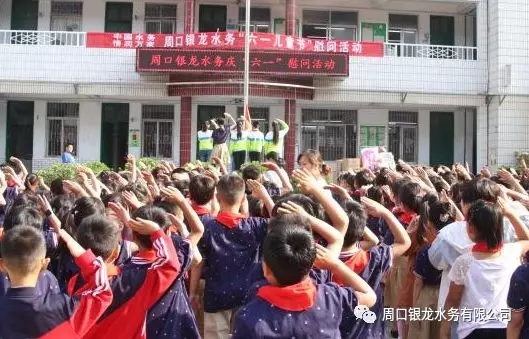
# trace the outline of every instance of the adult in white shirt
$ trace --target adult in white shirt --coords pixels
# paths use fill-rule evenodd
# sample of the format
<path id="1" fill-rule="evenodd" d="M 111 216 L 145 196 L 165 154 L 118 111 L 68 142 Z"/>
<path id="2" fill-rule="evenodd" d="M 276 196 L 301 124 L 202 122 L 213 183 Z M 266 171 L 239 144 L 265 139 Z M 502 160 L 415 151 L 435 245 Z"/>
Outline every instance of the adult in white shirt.
<path id="1" fill-rule="evenodd" d="M 439 309 L 443 309 L 450 285 L 449 273 L 457 258 L 463 254 L 468 253 L 474 244 L 467 234 L 467 225 L 466 221 L 457 221 L 444 227 L 439 233 L 428 252 L 429 259 L 433 266 L 439 270 L 443 270 L 441 281 L 438 304 Z M 466 216 L 470 206 L 476 201 L 480 199 L 491 202 L 496 202 L 498 197 L 502 195 L 499 185 L 488 179 L 475 179 L 465 184 L 462 190 L 462 212 Z M 504 220 L 504 243 L 510 243 L 517 240 L 513 226 L 506 217 Z M 511 202 L 510 205 L 519 212 L 520 216 L 526 227 L 529 227 L 529 212 L 519 203 Z M 458 338 L 454 332 L 454 327 L 452 333 L 452 338 Z"/>
<path id="2" fill-rule="evenodd" d="M 305 151 L 299 155 L 297 161 L 300 169 L 307 171 L 316 179 L 318 184 L 325 188 L 328 184 L 326 179 L 331 173 L 331 169 L 323 160 L 322 156 L 319 151 L 310 149 Z M 329 190 L 325 190 L 331 197 L 333 193 Z"/>
<path id="3" fill-rule="evenodd" d="M 458 322 L 457 334 L 459 339 L 473 339 L 506 338 L 506 328 L 509 320 L 507 302 L 510 278 L 512 274 L 521 263 L 521 256 L 529 250 L 529 232 L 515 210 L 503 198 L 499 198 L 498 205 L 494 205 L 482 200 L 473 203 L 467 210 L 467 225 L 466 229 L 469 237 L 474 243 L 470 252 L 464 253 L 456 259 L 448 275 L 450 282 L 449 291 L 444 304 L 445 311 L 454 309 L 458 309 Z M 524 241 L 503 244 L 504 226 L 503 219 L 508 219 L 513 226 L 518 238 Z M 448 320 L 444 320 L 441 326 L 441 338 L 446 339 L 450 338 L 450 329 Z"/>

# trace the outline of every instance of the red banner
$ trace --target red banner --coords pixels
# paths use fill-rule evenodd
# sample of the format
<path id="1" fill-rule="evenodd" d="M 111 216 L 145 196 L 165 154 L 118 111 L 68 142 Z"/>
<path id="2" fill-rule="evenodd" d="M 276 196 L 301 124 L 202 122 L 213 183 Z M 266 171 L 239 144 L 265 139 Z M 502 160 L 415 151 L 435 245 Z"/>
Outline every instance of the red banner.
<path id="1" fill-rule="evenodd" d="M 224 48 L 231 49 L 244 48 L 244 32 L 223 32 L 180 34 L 152 34 L 130 33 L 102 33 L 88 32 L 86 46 L 90 48 L 111 48 L 132 49 L 144 47 L 153 48 Z M 384 47 L 382 43 L 374 42 L 360 42 L 336 40 L 324 40 L 290 37 L 292 36 L 266 33 L 250 33 L 250 45 L 252 49 L 269 50 L 283 50 L 313 52 L 332 52 L 347 53 L 352 56 L 375 57 L 384 57 Z"/>

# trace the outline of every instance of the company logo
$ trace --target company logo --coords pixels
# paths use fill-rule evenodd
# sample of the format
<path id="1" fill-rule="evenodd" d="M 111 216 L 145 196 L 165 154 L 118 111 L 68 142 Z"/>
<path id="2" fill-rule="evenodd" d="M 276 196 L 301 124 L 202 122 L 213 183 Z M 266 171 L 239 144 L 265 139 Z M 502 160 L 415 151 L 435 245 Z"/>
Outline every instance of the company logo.
<path id="1" fill-rule="evenodd" d="M 376 320 L 377 318 L 375 313 L 371 311 L 370 311 L 368 307 L 364 305 L 357 305 L 354 309 L 354 316 L 355 314 L 357 320 L 360 319 L 369 324 L 373 324 Z"/>

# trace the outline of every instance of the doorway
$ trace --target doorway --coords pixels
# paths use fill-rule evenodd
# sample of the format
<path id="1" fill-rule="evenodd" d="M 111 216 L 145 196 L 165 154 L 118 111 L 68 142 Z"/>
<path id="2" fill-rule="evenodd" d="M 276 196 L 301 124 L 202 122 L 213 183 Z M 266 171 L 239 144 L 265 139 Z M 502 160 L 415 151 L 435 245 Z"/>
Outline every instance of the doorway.
<path id="1" fill-rule="evenodd" d="M 107 2 L 105 12 L 105 32 L 120 33 L 132 33 L 133 2 Z"/>
<path id="2" fill-rule="evenodd" d="M 454 46 L 455 42 L 455 22 L 453 16 L 444 16 L 430 15 L 430 45 Z"/>
<path id="3" fill-rule="evenodd" d="M 114 169 L 123 168 L 125 163 L 125 159 L 128 152 L 129 112 L 129 103 L 103 103 L 102 106 L 101 141 L 101 161 L 111 168 Z"/>
<path id="4" fill-rule="evenodd" d="M 199 32 L 214 32 L 218 31 L 222 32 L 226 31 L 227 13 L 227 6 L 223 5 L 200 5 L 199 10 Z"/>
<path id="5" fill-rule="evenodd" d="M 454 112 L 430 112 L 430 165 L 442 165 L 451 166 L 454 161 Z M 466 145 L 462 146 L 466 148 Z"/>
<path id="6" fill-rule="evenodd" d="M 216 106 L 204 105 L 198 105 L 197 110 L 197 131 L 199 131 L 202 123 L 213 119 L 220 118 L 224 118 L 224 113 L 226 112 L 225 107 L 220 105 Z M 196 149 L 196 156 L 198 160 L 198 137 L 195 144 L 197 144 Z"/>
<path id="7" fill-rule="evenodd" d="M 15 156 L 21 160 L 25 164 L 29 171 L 31 171 L 33 154 L 33 138 L 34 116 L 34 101 L 8 101 L 7 106 L 6 142 L 6 159 L 12 156 Z"/>
<path id="8" fill-rule="evenodd" d="M 17 0 L 12 2 L 11 19 L 11 30 L 38 30 L 38 0 Z"/>

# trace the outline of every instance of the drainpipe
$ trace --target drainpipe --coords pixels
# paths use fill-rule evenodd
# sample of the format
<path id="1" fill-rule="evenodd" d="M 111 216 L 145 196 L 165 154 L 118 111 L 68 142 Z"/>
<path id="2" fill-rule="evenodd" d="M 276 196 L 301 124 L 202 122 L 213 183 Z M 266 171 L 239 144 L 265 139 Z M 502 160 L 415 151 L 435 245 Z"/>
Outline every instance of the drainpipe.
<path id="1" fill-rule="evenodd" d="M 489 121 L 490 117 L 490 106 L 491 100 L 489 96 L 490 94 L 490 74 L 489 70 L 490 58 L 490 30 L 489 26 L 490 20 L 490 1 L 488 0 L 486 1 L 487 9 L 487 18 L 486 22 L 487 26 L 486 33 L 487 31 L 487 45 L 486 50 L 487 54 L 486 61 L 487 69 L 487 73 L 486 104 L 486 116 L 487 120 L 486 125 L 487 134 L 486 136 L 487 158 L 487 165 L 491 164 L 490 163 L 490 154 L 489 150 L 490 144 L 490 139 L 489 135 L 490 131 L 490 125 Z"/>

